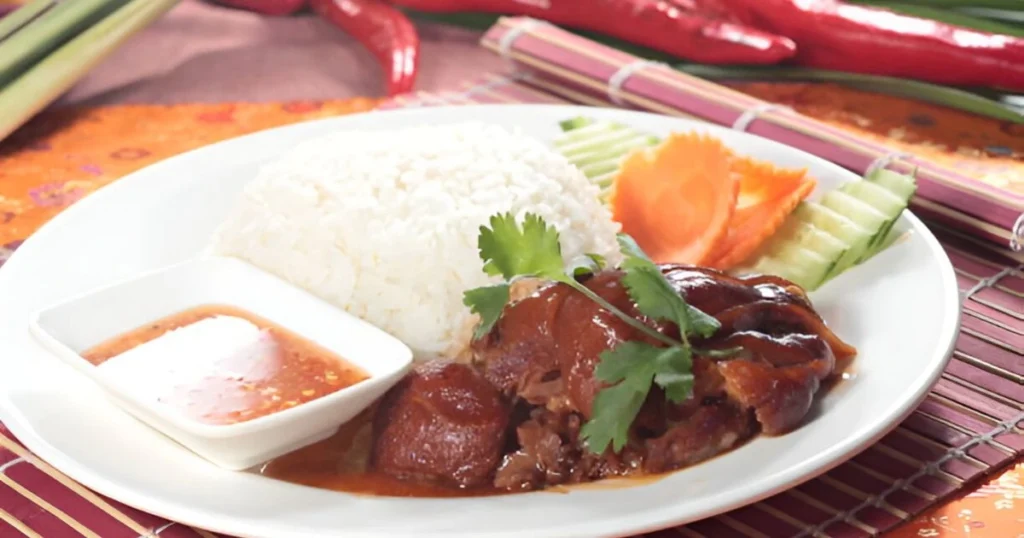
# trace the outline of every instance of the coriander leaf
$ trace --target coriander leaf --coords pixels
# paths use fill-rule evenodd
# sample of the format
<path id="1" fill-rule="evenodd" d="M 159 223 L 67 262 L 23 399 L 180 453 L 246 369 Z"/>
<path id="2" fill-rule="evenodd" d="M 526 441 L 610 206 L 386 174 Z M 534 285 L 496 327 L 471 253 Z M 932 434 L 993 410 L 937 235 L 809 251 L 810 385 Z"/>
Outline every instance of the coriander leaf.
<path id="1" fill-rule="evenodd" d="M 641 391 L 624 382 L 618 385 L 601 390 L 594 399 L 592 418 L 581 428 L 581 437 L 586 439 L 588 450 L 596 454 L 603 454 L 610 443 L 614 452 L 619 453 L 628 440 L 629 429 L 649 392 L 652 373 L 647 371 L 647 389 Z"/>
<path id="2" fill-rule="evenodd" d="M 688 304 L 672 287 L 659 268 L 651 261 L 630 236 L 621 233 L 618 237 L 620 249 L 625 258 L 622 267 L 626 272 L 623 282 L 639 311 L 648 317 L 676 323 L 685 342 L 688 336 L 709 337 L 720 328 L 720 323 L 713 317 Z"/>
<path id="3" fill-rule="evenodd" d="M 656 269 L 656 266 L 647 256 L 631 236 L 621 233 L 616 237 L 621 251 L 625 258 L 622 265 L 622 269 L 629 269 L 635 267 L 648 266 Z"/>
<path id="4" fill-rule="evenodd" d="M 627 379 L 640 366 L 652 361 L 644 361 L 645 357 L 653 357 L 664 348 L 657 348 L 649 344 L 637 341 L 625 341 L 618 344 L 614 349 L 605 351 L 600 356 L 600 361 L 593 372 L 596 379 L 610 385 Z"/>
<path id="5" fill-rule="evenodd" d="M 466 291 L 463 298 L 463 303 L 470 308 L 473 313 L 479 314 L 481 319 L 474 331 L 473 339 L 478 339 L 488 334 L 501 315 L 510 297 L 510 284 L 505 283 L 496 285 L 477 288 Z"/>
<path id="6" fill-rule="evenodd" d="M 689 316 L 686 303 L 679 296 L 667 281 L 657 267 L 637 266 L 626 270 L 622 280 L 630 296 L 641 313 L 650 318 L 677 323 L 681 332 L 688 331 Z"/>
<path id="7" fill-rule="evenodd" d="M 688 329 L 690 334 L 699 336 L 705 338 L 712 336 L 721 326 L 720 322 L 715 318 L 696 308 L 691 305 L 687 304 L 688 322 Z"/>
<path id="8" fill-rule="evenodd" d="M 619 344 L 613 349 L 602 353 L 594 374 L 597 379 L 611 385 L 599 391 L 594 401 L 590 420 L 581 431 L 591 451 L 601 455 L 611 442 L 614 452 L 619 452 L 628 440 L 629 430 L 653 383 L 658 383 L 673 401 L 680 402 L 688 398 L 692 390 L 691 357 L 688 349 L 680 346 L 659 347 L 636 341 L 627 341 Z"/>
<path id="9" fill-rule="evenodd" d="M 532 213 L 527 213 L 521 228 L 511 213 L 493 215 L 490 219 L 490 228 L 481 225 L 478 243 L 481 258 L 485 262 L 484 269 L 487 274 L 493 276 L 501 275 L 508 281 L 517 276 L 534 276 L 559 281 L 566 279 L 557 230 L 553 226 L 548 226 L 542 218 Z"/>
<path id="10" fill-rule="evenodd" d="M 654 382 L 664 390 L 667 398 L 676 403 L 681 403 L 690 397 L 693 388 L 694 378 L 692 371 L 692 354 L 689 348 L 681 346 L 676 346 L 662 350 L 655 359 L 655 369 Z"/>

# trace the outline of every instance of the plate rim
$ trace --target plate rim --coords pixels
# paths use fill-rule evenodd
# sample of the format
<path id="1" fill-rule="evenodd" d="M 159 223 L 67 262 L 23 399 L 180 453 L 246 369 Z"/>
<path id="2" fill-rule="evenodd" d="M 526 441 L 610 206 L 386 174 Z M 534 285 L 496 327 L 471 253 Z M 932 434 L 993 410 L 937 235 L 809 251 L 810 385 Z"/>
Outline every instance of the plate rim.
<path id="1" fill-rule="evenodd" d="M 583 523 L 553 529 L 560 532 L 551 536 L 618 536 L 652 531 L 711 517 L 751 504 L 812 479 L 843 463 L 887 434 L 913 412 L 938 380 L 952 356 L 960 329 L 962 306 L 952 264 L 934 234 L 908 209 L 903 215 L 941 266 L 941 281 L 945 292 L 941 302 L 944 310 L 942 334 L 948 335 L 945 344 L 939 337 L 931 353 L 927 375 L 918 375 L 916 385 L 903 392 L 903 397 L 895 399 L 885 420 L 876 420 L 808 460 L 797 473 L 793 467 L 761 480 L 771 485 L 760 489 L 759 493 L 729 502 L 719 503 L 699 516 L 684 518 L 672 515 L 671 504 L 666 503 L 644 513 L 643 525 L 605 525 L 609 531 L 596 534 Z M 647 116 L 677 123 L 680 129 L 691 128 L 757 139 L 758 143 L 781 147 L 846 177 L 847 182 L 857 175 L 826 160 L 804 151 L 763 137 L 695 120 L 639 111 L 553 104 L 482 104 L 438 106 L 407 109 L 375 110 L 342 116 L 323 118 L 274 127 L 205 145 L 150 164 L 102 187 L 61 212 L 45 223 L 24 242 L 23 246 L 40 237 L 46 238 L 52 228 L 103 201 L 114 190 L 143 181 L 152 168 L 165 166 L 174 161 L 193 158 L 206 152 L 216 153 L 224 145 L 242 144 L 246 140 L 292 129 L 302 125 L 337 123 L 340 130 L 350 118 L 376 114 L 393 116 L 442 115 L 449 110 L 496 109 L 557 110 L 569 115 L 574 113 L 604 116 Z M 9 401 L 5 387 L 0 383 L 0 419 L 29 451 L 61 473 L 87 488 L 138 509 L 174 522 L 216 532 L 242 536 L 257 535 L 236 526 L 222 525 L 223 517 L 212 512 L 154 498 L 150 495 L 106 479 L 92 468 L 82 465 L 38 435 L 24 414 Z M 407 536 L 396 532 L 351 531 L 338 528 L 346 536 L 388 537 Z M 486 536 L 503 538 L 521 535 L 514 531 L 488 531 Z M 445 532 L 436 534 L 415 533 L 415 536 L 458 536 L 466 533 Z M 6 263 L 19 260 L 20 247 Z M 298 530 L 295 536 L 315 536 Z M 0 283 L 8 279 L 0 270 Z"/>

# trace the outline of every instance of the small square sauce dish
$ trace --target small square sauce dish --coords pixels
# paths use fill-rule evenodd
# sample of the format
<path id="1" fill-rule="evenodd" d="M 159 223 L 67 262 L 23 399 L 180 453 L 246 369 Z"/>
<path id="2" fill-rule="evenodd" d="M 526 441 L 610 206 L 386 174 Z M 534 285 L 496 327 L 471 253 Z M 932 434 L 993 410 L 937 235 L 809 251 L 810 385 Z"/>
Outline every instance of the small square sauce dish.
<path id="1" fill-rule="evenodd" d="M 404 343 L 380 329 L 279 278 L 238 259 L 212 256 L 194 259 L 85 294 L 33 314 L 29 330 L 44 347 L 97 383 L 116 404 L 143 422 L 220 467 L 232 470 L 244 470 L 330 436 L 343 424 L 371 405 L 410 370 L 414 354 Z"/>

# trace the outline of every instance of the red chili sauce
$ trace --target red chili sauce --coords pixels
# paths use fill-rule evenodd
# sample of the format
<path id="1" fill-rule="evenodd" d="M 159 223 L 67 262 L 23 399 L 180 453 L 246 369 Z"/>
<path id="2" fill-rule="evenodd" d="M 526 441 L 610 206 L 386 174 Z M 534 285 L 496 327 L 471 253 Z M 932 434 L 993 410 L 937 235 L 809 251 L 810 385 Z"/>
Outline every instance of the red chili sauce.
<path id="1" fill-rule="evenodd" d="M 263 330 L 261 337 L 273 340 L 258 354 L 237 353 L 217 363 L 223 375 L 210 376 L 176 388 L 169 394 L 161 397 L 161 401 L 178 409 L 194 420 L 207 424 L 224 425 L 248 421 L 303 404 L 361 382 L 369 377 L 367 373 L 320 346 L 268 321 L 236 308 L 217 305 L 206 305 L 178 313 L 150 323 L 95 346 L 82 354 L 85 359 L 96 365 L 171 331 L 212 317 L 229 316 L 245 319 Z"/>

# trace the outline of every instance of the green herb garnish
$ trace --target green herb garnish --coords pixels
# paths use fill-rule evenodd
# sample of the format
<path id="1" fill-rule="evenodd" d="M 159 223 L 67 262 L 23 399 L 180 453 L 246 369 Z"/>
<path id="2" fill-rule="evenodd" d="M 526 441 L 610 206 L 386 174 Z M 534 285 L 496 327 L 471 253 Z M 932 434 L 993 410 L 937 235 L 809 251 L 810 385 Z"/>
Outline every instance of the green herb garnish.
<path id="1" fill-rule="evenodd" d="M 601 270 L 605 262 L 600 256 L 587 255 L 566 265 L 561 253 L 558 232 L 537 215 L 526 214 L 521 228 L 511 213 L 491 217 L 489 227 L 481 225 L 478 245 L 486 274 L 504 277 L 504 283 L 472 290 L 465 293 L 463 302 L 482 318 L 474 336 L 479 338 L 487 334 L 498 320 L 508 300 L 510 284 L 519 278 L 542 278 L 566 284 L 589 298 L 637 330 L 662 344 L 658 346 L 636 341 L 625 342 L 601 354 L 594 376 L 609 385 L 597 394 L 590 419 L 580 433 L 593 453 L 603 453 L 610 444 L 616 453 L 626 445 L 630 427 L 653 384 L 659 385 L 672 402 L 682 402 L 691 396 L 693 386 L 691 338 L 707 338 L 721 327 L 716 319 L 690 305 L 676 293 L 659 269 L 628 235 L 619 235 L 619 243 L 624 259 L 621 268 L 624 272 L 623 283 L 639 311 L 648 318 L 677 324 L 680 331 L 680 340 L 667 336 L 617 308 L 578 282 L 575 278 Z"/>

